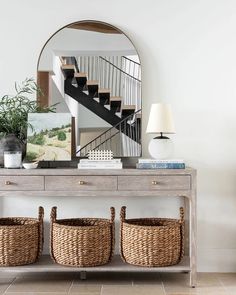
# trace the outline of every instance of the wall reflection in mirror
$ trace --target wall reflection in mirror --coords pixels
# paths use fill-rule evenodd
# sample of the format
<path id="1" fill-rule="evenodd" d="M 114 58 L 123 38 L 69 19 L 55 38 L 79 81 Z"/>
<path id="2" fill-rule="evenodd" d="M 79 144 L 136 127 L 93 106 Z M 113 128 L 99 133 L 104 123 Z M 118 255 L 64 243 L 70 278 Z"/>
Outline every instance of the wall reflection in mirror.
<path id="1" fill-rule="evenodd" d="M 142 105 L 141 96 L 141 68 L 138 54 L 130 40 L 120 31 L 112 26 L 100 22 L 86 21 L 73 24 L 58 31 L 48 40 L 41 53 L 38 65 L 38 83 L 44 93 L 44 97 L 39 98 L 41 105 L 58 103 L 56 112 L 70 112 L 75 119 L 75 134 L 76 156 L 85 157 L 89 150 L 112 150 L 115 157 L 139 157 L 141 153 L 141 109 Z"/>

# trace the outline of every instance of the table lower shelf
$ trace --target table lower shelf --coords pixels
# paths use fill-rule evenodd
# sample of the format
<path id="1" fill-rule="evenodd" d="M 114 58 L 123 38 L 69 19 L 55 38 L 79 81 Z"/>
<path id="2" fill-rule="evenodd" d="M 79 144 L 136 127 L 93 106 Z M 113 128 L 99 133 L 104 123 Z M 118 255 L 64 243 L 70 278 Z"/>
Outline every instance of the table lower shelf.
<path id="1" fill-rule="evenodd" d="M 173 266 L 163 267 L 150 267 L 134 266 L 123 262 L 119 255 L 115 255 L 110 263 L 102 266 L 90 267 L 70 267 L 64 266 L 54 263 L 54 262 L 49 255 L 43 255 L 36 263 L 22 266 L 6 267 L 0 267 L 0 271 L 13 272 L 61 272 L 86 271 L 91 272 L 89 271 L 98 272 L 108 271 L 117 272 L 191 272 L 190 264 L 190 260 L 188 256 L 184 256 L 182 260 L 179 264 Z"/>

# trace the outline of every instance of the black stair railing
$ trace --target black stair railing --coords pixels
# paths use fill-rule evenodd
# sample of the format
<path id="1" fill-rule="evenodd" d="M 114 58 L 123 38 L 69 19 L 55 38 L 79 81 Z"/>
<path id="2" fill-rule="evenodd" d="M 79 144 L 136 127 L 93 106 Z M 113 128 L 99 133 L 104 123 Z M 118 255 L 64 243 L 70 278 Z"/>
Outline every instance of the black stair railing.
<path id="1" fill-rule="evenodd" d="M 128 155 L 131 156 L 140 156 L 141 152 L 141 123 L 137 115 L 141 114 L 141 110 L 139 110 L 134 113 L 128 116 L 122 120 L 117 124 L 104 132 L 88 143 L 82 147 L 77 151 L 77 155 L 82 157 L 86 157 L 89 151 L 94 150 L 108 150 L 106 149 L 112 150 L 114 154 L 118 157 L 118 156 L 123 157 Z"/>
<path id="2" fill-rule="evenodd" d="M 131 76 L 140 81 L 141 81 L 141 64 L 125 56 L 122 56 L 123 66 L 124 71 Z"/>

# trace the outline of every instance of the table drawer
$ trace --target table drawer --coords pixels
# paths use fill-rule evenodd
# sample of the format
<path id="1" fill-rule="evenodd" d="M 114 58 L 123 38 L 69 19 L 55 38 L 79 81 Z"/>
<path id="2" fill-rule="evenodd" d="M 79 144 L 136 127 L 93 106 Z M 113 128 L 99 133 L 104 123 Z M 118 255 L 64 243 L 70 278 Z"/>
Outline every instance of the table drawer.
<path id="1" fill-rule="evenodd" d="M 100 191 L 113 190 L 117 190 L 117 177 L 115 176 L 46 176 L 45 179 L 45 189 L 48 191 Z"/>
<path id="2" fill-rule="evenodd" d="M 0 176 L 0 190 L 3 191 L 37 191 L 44 190 L 44 177 L 42 176 Z"/>
<path id="3" fill-rule="evenodd" d="M 123 190 L 130 191 L 143 191 L 164 190 L 189 190 L 191 186 L 190 181 L 190 176 L 179 176 L 175 175 L 167 176 L 162 176 L 155 175 L 151 176 L 118 176 L 118 190 L 125 191 Z"/>

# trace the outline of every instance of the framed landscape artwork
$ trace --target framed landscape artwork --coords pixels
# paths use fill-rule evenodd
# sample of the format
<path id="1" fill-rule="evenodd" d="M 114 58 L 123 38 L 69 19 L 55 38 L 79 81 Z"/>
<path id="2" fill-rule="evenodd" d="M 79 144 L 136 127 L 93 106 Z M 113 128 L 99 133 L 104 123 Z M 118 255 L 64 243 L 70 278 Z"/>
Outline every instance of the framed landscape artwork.
<path id="1" fill-rule="evenodd" d="M 71 160 L 72 152 L 72 118 L 70 113 L 30 113 L 28 116 L 28 121 L 29 125 L 27 133 L 27 148 L 26 157 L 28 161 L 66 161 Z"/>

